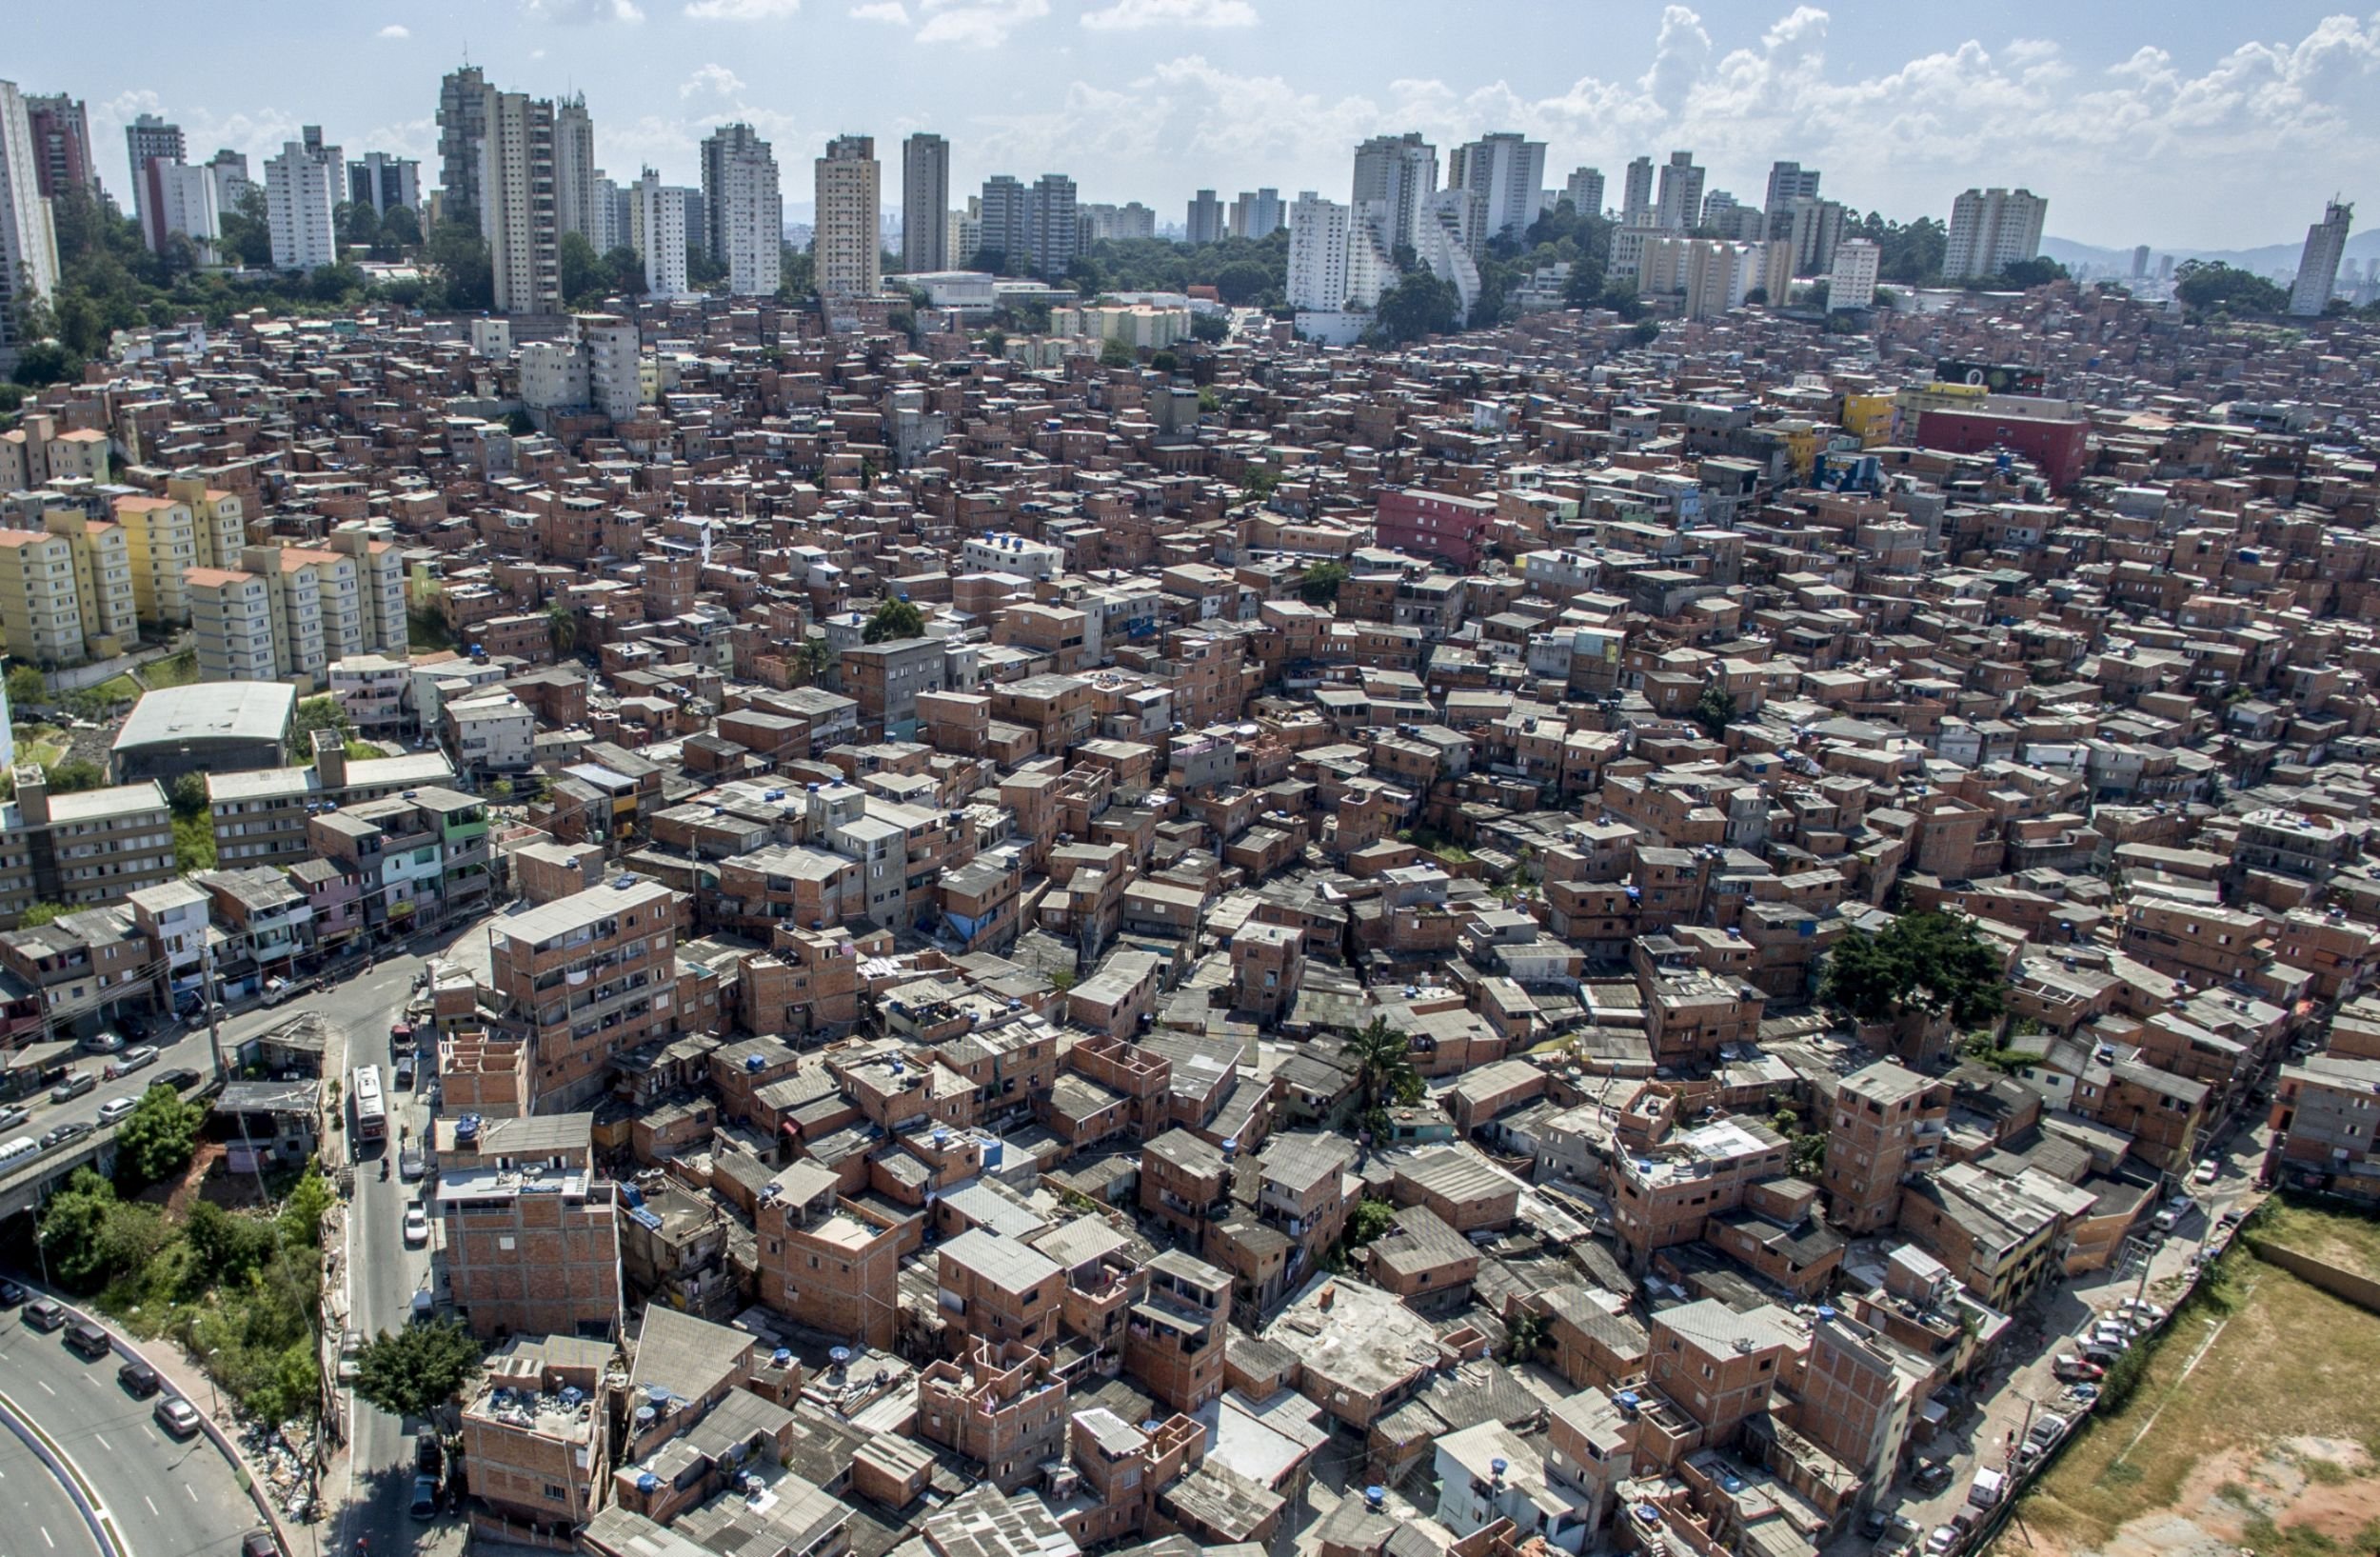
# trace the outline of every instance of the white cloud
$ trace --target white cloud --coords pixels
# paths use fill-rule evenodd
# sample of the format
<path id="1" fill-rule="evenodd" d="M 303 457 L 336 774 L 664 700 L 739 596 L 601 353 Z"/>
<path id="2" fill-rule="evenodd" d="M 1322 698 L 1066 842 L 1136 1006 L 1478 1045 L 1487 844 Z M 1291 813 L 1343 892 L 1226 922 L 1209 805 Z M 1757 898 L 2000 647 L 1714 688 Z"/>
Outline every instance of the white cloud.
<path id="1" fill-rule="evenodd" d="M 683 12 L 691 19 L 742 22 L 760 22 L 783 19 L 796 14 L 801 10 L 802 0 L 687 0 Z"/>
<path id="2" fill-rule="evenodd" d="M 706 63 L 696 70 L 679 88 L 679 96 L 683 99 L 703 95 L 724 97 L 733 97 L 744 90 L 744 84 L 732 70 L 716 63 Z"/>
<path id="3" fill-rule="evenodd" d="M 910 26 L 910 17 L 902 0 L 871 0 L 871 2 L 853 6 L 847 13 L 856 20 L 884 23 L 904 28 Z"/>
<path id="4" fill-rule="evenodd" d="M 952 43 L 985 49 L 1000 46 L 1021 26 L 1048 15 L 1049 0 L 922 0 L 922 24 L 914 36 L 923 43 Z"/>
<path id="5" fill-rule="evenodd" d="M 531 21 L 576 25 L 584 25 L 610 21 L 632 23 L 643 21 L 645 13 L 633 0 L 522 0 L 522 10 Z"/>
<path id="6" fill-rule="evenodd" d="M 1259 19 L 1251 0 L 1116 0 L 1104 9 L 1085 11 L 1081 18 L 1081 27 L 1102 30 L 1123 30 L 1163 27 L 1223 29 L 1255 27 Z"/>
<path id="7" fill-rule="evenodd" d="M 390 41 L 402 41 L 410 37 L 409 29 L 400 24 L 389 24 L 380 29 L 376 34 L 379 39 Z"/>

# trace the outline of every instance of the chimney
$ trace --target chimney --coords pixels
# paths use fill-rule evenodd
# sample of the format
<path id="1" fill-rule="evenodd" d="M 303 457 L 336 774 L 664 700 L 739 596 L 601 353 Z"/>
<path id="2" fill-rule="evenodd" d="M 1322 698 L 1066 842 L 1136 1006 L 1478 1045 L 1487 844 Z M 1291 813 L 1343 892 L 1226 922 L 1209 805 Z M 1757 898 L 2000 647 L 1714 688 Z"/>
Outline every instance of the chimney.
<path id="1" fill-rule="evenodd" d="M 23 823 L 28 826 L 47 826 L 50 820 L 48 803 L 46 773 L 37 764 L 24 764 L 13 769 L 16 798 Z"/>
<path id="2" fill-rule="evenodd" d="M 312 735 L 314 764 L 321 781 L 321 787 L 325 791 L 344 790 L 347 784 L 346 745 L 343 733 L 337 729 L 316 729 Z"/>

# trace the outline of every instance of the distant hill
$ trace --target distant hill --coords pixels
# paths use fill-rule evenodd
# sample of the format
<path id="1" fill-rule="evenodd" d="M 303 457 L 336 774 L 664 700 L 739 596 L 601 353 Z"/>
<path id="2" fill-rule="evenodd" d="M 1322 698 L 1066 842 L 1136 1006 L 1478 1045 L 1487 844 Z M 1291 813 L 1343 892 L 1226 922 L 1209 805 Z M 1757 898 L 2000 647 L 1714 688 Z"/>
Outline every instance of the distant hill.
<path id="1" fill-rule="evenodd" d="M 2151 245 L 2152 267 L 2156 255 L 2171 253 L 2177 265 L 2188 258 L 2216 261 L 2276 278 L 2294 275 L 2302 247 L 2302 239 L 2240 250 L 2198 250 Z M 2129 274 L 2132 250 L 2108 248 L 2050 236 L 2043 239 L 2042 254 L 2068 266 L 2090 265 Z M 2350 234 L 2346 250 L 2347 256 L 2368 261 L 2380 254 L 2380 228 Z"/>

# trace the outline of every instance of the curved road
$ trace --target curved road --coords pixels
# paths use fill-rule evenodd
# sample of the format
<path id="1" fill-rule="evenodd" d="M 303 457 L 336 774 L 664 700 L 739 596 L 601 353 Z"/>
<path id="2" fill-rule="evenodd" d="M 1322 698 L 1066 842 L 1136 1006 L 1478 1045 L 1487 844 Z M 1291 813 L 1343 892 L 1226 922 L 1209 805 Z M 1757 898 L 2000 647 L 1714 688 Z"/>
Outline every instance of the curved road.
<path id="1" fill-rule="evenodd" d="M 115 1380 L 120 1355 L 89 1363 L 64 1346 L 59 1334 L 29 1329 L 19 1310 L 11 1310 L 0 1331 L 0 1378 L 12 1401 L 44 1430 L 93 1487 L 134 1557 L 221 1557 L 237 1552 L 243 1536 L 262 1522 L 226 1458 L 203 1433 L 177 1442 L 156 1427 L 151 1414 L 155 1400 L 135 1400 Z M 43 1557 L 70 1550 L 66 1533 L 50 1527 L 56 1547 L 30 1544 L 20 1529 L 6 1547 L 8 1557 Z M 17 1496 L 18 1479 L 10 1461 L 0 1458 L 0 1501 Z M 86 1548 L 92 1543 L 78 1515 L 72 1529 Z M 8 1543 L 11 1530 L 0 1526 L 0 1543 Z M 4 1447 L 22 1450 L 12 1434 Z"/>
<path id="2" fill-rule="evenodd" d="M 0 1425 L 0 1551 L 10 1557 L 105 1557 L 80 1511 L 43 1460 L 12 1431 Z"/>

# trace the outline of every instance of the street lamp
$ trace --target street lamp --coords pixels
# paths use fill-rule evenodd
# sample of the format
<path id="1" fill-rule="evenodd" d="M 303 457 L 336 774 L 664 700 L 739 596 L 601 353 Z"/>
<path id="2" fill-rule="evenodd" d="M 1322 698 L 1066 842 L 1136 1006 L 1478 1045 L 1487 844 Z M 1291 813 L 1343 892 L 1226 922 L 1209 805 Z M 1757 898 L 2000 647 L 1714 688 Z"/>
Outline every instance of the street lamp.
<path id="1" fill-rule="evenodd" d="M 219 1355 L 220 1347 L 208 1349 L 205 1354 L 208 1366 L 204 1370 L 208 1379 L 210 1394 L 210 1415 L 220 1420 L 220 1402 L 216 1387 L 213 1372 L 213 1364 Z"/>

